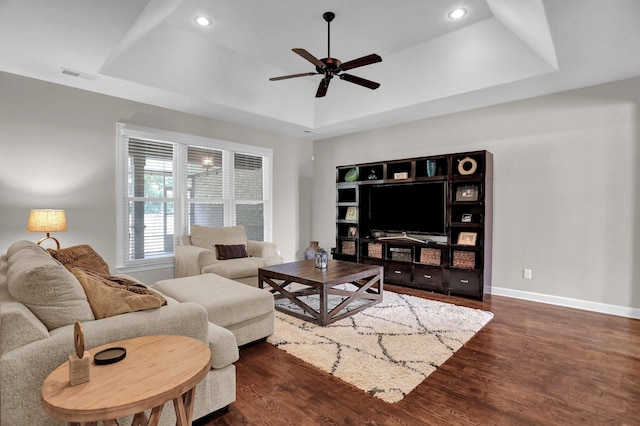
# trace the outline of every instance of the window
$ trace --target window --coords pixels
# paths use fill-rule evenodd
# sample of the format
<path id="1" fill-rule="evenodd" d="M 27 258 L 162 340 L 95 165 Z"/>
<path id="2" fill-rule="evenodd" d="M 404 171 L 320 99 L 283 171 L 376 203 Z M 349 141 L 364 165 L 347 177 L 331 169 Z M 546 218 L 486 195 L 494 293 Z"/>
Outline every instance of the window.
<path id="1" fill-rule="evenodd" d="M 271 241 L 271 174 L 272 150 L 176 133 L 149 129 L 118 123 L 118 237 L 118 268 L 153 266 L 173 264 L 173 251 L 181 236 L 188 234 L 191 225 L 219 226 L 244 225 L 250 240 Z"/>

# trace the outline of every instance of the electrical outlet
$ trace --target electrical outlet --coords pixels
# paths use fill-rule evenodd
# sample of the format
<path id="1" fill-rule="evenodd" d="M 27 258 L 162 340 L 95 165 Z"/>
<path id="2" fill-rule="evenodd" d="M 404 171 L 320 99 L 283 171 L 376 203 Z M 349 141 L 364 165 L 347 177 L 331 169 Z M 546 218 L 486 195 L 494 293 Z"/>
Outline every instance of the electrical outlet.
<path id="1" fill-rule="evenodd" d="M 532 279 L 532 270 L 530 269 L 524 269 L 523 272 L 523 278 L 526 279 Z"/>

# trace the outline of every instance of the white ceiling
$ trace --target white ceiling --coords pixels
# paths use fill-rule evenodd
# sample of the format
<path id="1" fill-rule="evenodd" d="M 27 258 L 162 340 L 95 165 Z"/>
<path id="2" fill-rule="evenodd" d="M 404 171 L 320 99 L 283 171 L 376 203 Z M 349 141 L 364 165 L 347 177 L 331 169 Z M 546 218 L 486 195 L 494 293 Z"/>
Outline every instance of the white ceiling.
<path id="1" fill-rule="evenodd" d="M 308 139 L 320 139 L 361 130 L 639 76 L 640 65 L 640 0 L 312 0 L 55 0 L 0 0 L 0 70 L 56 83 Z M 348 73 L 381 83 L 380 89 L 371 90 L 334 78 L 325 98 L 314 98 L 320 75 L 270 82 L 269 77 L 315 71 L 313 66 L 290 50 L 302 47 L 320 59 L 327 55 L 327 25 L 321 14 L 331 10 L 337 15 L 331 26 L 331 56 L 346 61 L 377 52 L 384 60 L 380 63 L 354 69 Z M 470 11 L 465 19 L 455 22 L 447 18 L 447 11 L 460 4 Z M 214 23 L 204 29 L 194 23 L 195 15 L 206 14 Z M 79 78 L 65 74 L 62 70 L 78 71 Z"/>

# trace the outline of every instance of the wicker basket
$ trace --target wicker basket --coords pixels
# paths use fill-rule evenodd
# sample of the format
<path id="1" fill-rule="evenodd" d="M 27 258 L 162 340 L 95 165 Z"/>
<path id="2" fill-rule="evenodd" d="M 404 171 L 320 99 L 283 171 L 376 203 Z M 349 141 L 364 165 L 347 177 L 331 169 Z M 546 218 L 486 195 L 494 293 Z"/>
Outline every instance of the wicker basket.
<path id="1" fill-rule="evenodd" d="M 341 248 L 341 253 L 343 254 L 350 255 L 354 255 L 356 254 L 356 250 L 355 241 L 342 241 Z"/>
<path id="2" fill-rule="evenodd" d="M 475 269 L 475 253 L 470 251 L 465 251 L 453 250 L 453 261 L 452 263 L 453 267 L 469 269 Z"/>
<path id="3" fill-rule="evenodd" d="M 368 246 L 367 253 L 368 257 L 376 258 L 381 259 L 382 257 L 382 244 L 380 243 L 369 243 Z"/>
<path id="4" fill-rule="evenodd" d="M 422 248 L 420 254 L 420 263 L 431 265 L 441 265 L 441 249 L 426 248 Z"/>

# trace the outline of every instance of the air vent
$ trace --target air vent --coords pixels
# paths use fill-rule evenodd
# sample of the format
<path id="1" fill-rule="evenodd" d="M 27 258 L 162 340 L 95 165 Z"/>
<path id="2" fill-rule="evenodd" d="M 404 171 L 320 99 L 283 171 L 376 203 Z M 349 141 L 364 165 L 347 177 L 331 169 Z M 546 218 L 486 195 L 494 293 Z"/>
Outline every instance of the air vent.
<path id="1" fill-rule="evenodd" d="M 73 70 L 65 68 L 60 68 L 62 69 L 61 73 L 66 75 L 91 81 L 95 81 L 98 77 L 88 74 Z"/>

